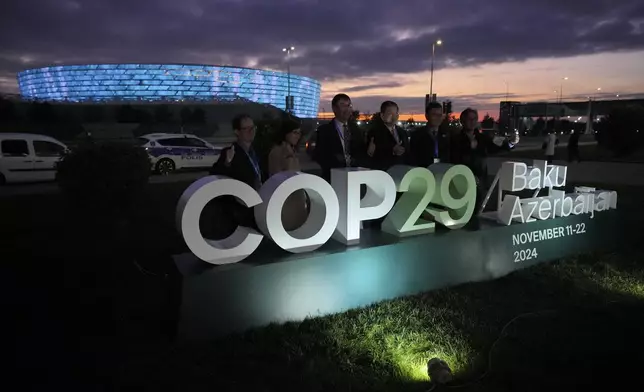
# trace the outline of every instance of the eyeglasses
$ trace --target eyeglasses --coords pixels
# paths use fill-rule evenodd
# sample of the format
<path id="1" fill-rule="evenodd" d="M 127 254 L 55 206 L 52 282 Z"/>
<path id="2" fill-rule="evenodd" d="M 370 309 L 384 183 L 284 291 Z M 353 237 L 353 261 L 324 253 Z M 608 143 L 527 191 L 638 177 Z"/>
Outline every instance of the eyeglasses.
<path id="1" fill-rule="evenodd" d="M 352 103 L 338 103 L 335 105 L 339 108 L 353 108 L 353 107 Z"/>
<path id="2" fill-rule="evenodd" d="M 240 128 L 241 131 L 256 131 L 257 128 L 254 124 L 253 126 L 243 127 Z"/>

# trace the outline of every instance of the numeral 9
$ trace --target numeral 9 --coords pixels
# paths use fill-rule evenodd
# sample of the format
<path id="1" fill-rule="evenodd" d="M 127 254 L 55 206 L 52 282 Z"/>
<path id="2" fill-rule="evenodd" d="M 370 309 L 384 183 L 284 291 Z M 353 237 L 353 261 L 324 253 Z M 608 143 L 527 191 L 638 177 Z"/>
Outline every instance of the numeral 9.
<path id="1" fill-rule="evenodd" d="M 470 221 L 476 205 L 476 182 L 473 174 L 470 169 L 463 165 L 434 164 L 428 169 L 433 173 L 439 186 L 432 199 L 431 203 L 446 209 L 438 209 L 430 205 L 426 210 L 429 213 L 434 217 L 435 221 L 451 229 L 459 229 Z"/>

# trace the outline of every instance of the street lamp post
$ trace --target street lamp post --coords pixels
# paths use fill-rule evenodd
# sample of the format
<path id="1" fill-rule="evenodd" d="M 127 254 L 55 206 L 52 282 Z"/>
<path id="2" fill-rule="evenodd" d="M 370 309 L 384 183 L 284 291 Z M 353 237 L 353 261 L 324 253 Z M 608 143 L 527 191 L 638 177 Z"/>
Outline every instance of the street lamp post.
<path id="1" fill-rule="evenodd" d="M 595 94 L 593 94 L 593 100 L 596 100 L 598 96 L 601 92 L 601 87 L 598 87 Z"/>
<path id="2" fill-rule="evenodd" d="M 287 53 L 286 54 L 287 70 L 287 89 L 286 108 L 287 113 L 291 113 L 293 108 L 291 106 L 291 94 L 290 87 L 291 89 L 290 82 L 290 53 L 296 49 L 292 46 L 285 48 L 283 48 L 283 52 Z"/>
<path id="3" fill-rule="evenodd" d="M 563 77 L 560 83 L 559 96 L 559 103 L 561 103 L 563 98 L 563 81 L 568 80 L 568 77 Z"/>
<path id="4" fill-rule="evenodd" d="M 438 45 L 442 45 L 442 40 L 438 40 L 432 43 L 432 54 L 431 61 L 430 82 L 430 101 L 433 101 L 433 79 L 434 67 L 435 47 Z"/>

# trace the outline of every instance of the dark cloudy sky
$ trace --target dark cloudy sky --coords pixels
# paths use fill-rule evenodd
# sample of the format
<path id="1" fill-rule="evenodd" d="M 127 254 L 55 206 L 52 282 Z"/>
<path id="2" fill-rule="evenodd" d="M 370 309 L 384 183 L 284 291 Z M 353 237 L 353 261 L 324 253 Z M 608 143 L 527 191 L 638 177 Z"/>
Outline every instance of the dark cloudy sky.
<path id="1" fill-rule="evenodd" d="M 114 62 L 175 62 L 235 65 L 277 69 L 284 69 L 282 46 L 296 46 L 291 71 L 319 79 L 323 85 L 321 108 L 329 109 L 328 98 L 341 90 L 352 95 L 356 107 L 364 112 L 376 110 L 380 101 L 386 98 L 398 100 L 405 112 L 421 111 L 424 94 L 428 92 L 431 43 L 440 37 L 445 43 L 437 50 L 434 90 L 440 97 L 453 99 L 457 109 L 469 105 L 498 112 L 498 102 L 507 96 L 519 100 L 556 99 L 563 77 L 570 77 L 562 86 L 565 100 L 593 94 L 631 96 L 644 92 L 644 0 L 458 0 L 446 1 L 424 0 L 127 0 L 3 0 L 0 4 L 0 91 L 16 92 L 15 73 L 21 69 L 52 64 Z"/>

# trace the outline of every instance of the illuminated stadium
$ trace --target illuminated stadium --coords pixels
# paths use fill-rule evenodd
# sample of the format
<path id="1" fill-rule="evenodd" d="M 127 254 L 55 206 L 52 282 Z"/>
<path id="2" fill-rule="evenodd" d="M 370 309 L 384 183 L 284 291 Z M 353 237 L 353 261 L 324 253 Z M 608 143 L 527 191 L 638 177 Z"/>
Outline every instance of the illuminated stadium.
<path id="1" fill-rule="evenodd" d="M 71 102 L 94 101 L 222 101 L 248 100 L 259 103 L 272 105 L 285 111 L 289 80 L 287 73 L 283 72 L 227 66 L 164 64 L 96 64 L 92 65 L 73 65 L 53 66 L 22 71 L 18 75 L 18 81 L 21 94 L 24 99 L 52 101 L 67 101 Z M 290 90 L 293 97 L 293 114 L 302 118 L 313 118 L 317 116 L 320 96 L 320 83 L 311 78 L 290 74 Z"/>

